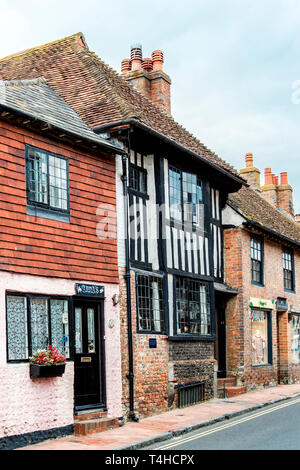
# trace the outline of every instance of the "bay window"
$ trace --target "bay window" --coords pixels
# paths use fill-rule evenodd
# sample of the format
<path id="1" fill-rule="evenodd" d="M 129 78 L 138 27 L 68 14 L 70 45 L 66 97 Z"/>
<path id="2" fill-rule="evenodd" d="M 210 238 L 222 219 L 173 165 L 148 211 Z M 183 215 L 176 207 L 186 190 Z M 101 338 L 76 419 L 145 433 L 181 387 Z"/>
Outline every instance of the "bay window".
<path id="1" fill-rule="evenodd" d="M 176 277 L 176 312 L 177 334 L 182 335 L 186 334 L 199 335 L 208 335 L 212 334 L 211 323 L 210 292 L 208 283 L 202 282 L 192 279 Z"/>

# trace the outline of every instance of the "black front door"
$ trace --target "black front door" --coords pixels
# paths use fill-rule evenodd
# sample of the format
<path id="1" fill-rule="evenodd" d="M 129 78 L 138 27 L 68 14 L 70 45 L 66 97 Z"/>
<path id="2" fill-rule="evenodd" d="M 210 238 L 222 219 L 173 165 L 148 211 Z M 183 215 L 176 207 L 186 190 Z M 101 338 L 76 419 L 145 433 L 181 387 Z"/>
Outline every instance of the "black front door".
<path id="1" fill-rule="evenodd" d="M 75 327 L 74 357 L 75 375 L 74 383 L 75 391 L 75 409 L 81 409 L 104 406 L 103 353 L 103 333 L 101 328 L 102 322 L 102 303 L 89 301 L 75 301 L 74 305 Z"/>

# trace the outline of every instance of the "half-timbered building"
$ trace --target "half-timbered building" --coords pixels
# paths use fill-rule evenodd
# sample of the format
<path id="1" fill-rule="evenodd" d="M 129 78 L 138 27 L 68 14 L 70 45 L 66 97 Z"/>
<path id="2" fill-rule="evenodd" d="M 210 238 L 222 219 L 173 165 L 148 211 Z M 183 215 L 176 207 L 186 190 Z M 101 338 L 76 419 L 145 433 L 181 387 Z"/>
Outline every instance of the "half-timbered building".
<path id="1" fill-rule="evenodd" d="M 236 292 L 224 285 L 223 266 L 223 240 L 221 212 L 229 193 L 237 191 L 245 182 L 237 172 L 173 119 L 170 113 L 170 78 L 163 70 L 163 56 L 161 51 L 154 51 L 150 59 L 143 58 L 140 45 L 132 47 L 131 58 L 122 61 L 122 77 L 109 67 L 87 47 L 84 36 L 80 33 L 0 60 L 0 78 L 7 79 L 45 77 L 48 83 L 101 138 L 118 146 L 120 150 L 116 158 L 115 180 L 117 196 L 117 233 L 120 297 L 114 299 L 120 308 L 123 396 L 123 414 L 134 419 L 178 406 L 182 406 L 213 397 L 216 389 L 216 375 L 218 367 L 222 368 L 218 350 L 217 332 L 219 323 L 218 308 L 221 301 Z M 105 218 L 105 206 L 102 213 Z"/>

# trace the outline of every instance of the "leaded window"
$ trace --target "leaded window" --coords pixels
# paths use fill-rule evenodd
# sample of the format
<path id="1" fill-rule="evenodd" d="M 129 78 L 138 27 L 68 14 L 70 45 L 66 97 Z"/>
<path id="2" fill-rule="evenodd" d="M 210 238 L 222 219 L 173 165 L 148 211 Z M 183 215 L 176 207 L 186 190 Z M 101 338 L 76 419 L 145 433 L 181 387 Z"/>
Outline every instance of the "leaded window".
<path id="1" fill-rule="evenodd" d="M 8 360 L 13 361 L 27 360 L 37 349 L 46 349 L 50 344 L 58 349 L 65 357 L 70 357 L 69 334 L 69 305 L 68 300 L 55 298 L 27 295 L 8 294 L 7 297 L 7 338 Z"/>
<path id="2" fill-rule="evenodd" d="M 203 196 L 202 183 L 199 177 L 195 174 L 184 172 L 175 168 L 169 167 L 169 191 L 170 213 L 171 218 L 183 222 L 187 222 L 196 225 L 204 226 L 203 213 Z"/>
<path id="3" fill-rule="evenodd" d="M 27 199 L 29 204 L 43 208 L 63 212 L 67 212 L 69 208 L 68 181 L 68 163 L 66 158 L 61 156 L 55 155 L 45 151 L 27 146 L 26 170 L 27 174 Z"/>
<path id="4" fill-rule="evenodd" d="M 137 302 L 138 320 L 138 330 L 145 332 L 155 332 L 159 333 L 164 331 L 164 314 L 163 303 L 162 280 L 160 277 L 149 275 L 136 274 L 136 281 Z"/>
<path id="5" fill-rule="evenodd" d="M 292 251 L 291 251 L 284 249 L 282 253 L 283 272 L 284 282 L 284 287 L 286 290 L 293 291 L 294 289 L 294 270 L 293 255 Z"/>
<path id="6" fill-rule="evenodd" d="M 261 285 L 263 284 L 263 245 L 261 240 L 257 238 L 251 237 L 250 245 L 251 259 L 251 273 L 252 283 L 258 284 Z"/>
<path id="7" fill-rule="evenodd" d="M 176 277 L 176 310 L 177 330 L 177 334 L 209 335 L 212 333 L 211 326 L 211 318 L 210 297 L 209 286 L 207 283 L 180 277 Z"/>

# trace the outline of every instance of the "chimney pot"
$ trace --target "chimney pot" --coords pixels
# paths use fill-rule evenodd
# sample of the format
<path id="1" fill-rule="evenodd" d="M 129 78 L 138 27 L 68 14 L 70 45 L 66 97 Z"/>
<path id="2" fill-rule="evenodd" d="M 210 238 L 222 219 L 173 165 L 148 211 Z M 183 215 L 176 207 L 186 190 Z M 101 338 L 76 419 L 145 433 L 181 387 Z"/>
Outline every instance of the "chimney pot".
<path id="1" fill-rule="evenodd" d="M 151 58 L 144 58 L 142 61 L 142 68 L 147 71 L 150 72 L 153 70 L 153 63 Z"/>
<path id="2" fill-rule="evenodd" d="M 246 153 L 245 159 L 246 161 L 246 167 L 253 167 L 253 154 L 251 153 Z"/>
<path id="3" fill-rule="evenodd" d="M 288 172 L 282 172 L 281 174 L 280 172 L 281 184 L 282 185 L 288 184 L 287 173 Z"/>
<path id="4" fill-rule="evenodd" d="M 162 71 L 163 69 L 163 52 L 160 50 L 156 50 L 152 52 L 153 70 L 158 70 Z"/>
<path id="5" fill-rule="evenodd" d="M 140 44 L 136 44 L 131 46 L 131 60 L 132 70 L 138 70 L 142 68 L 142 47 Z"/>
<path id="6" fill-rule="evenodd" d="M 271 168 L 265 168 L 265 184 L 268 185 L 266 184 L 271 184 L 273 183 L 272 179 L 272 175 Z"/>
<path id="7" fill-rule="evenodd" d="M 129 72 L 131 69 L 131 63 L 130 59 L 126 58 L 121 61 L 121 72 L 124 73 Z"/>

